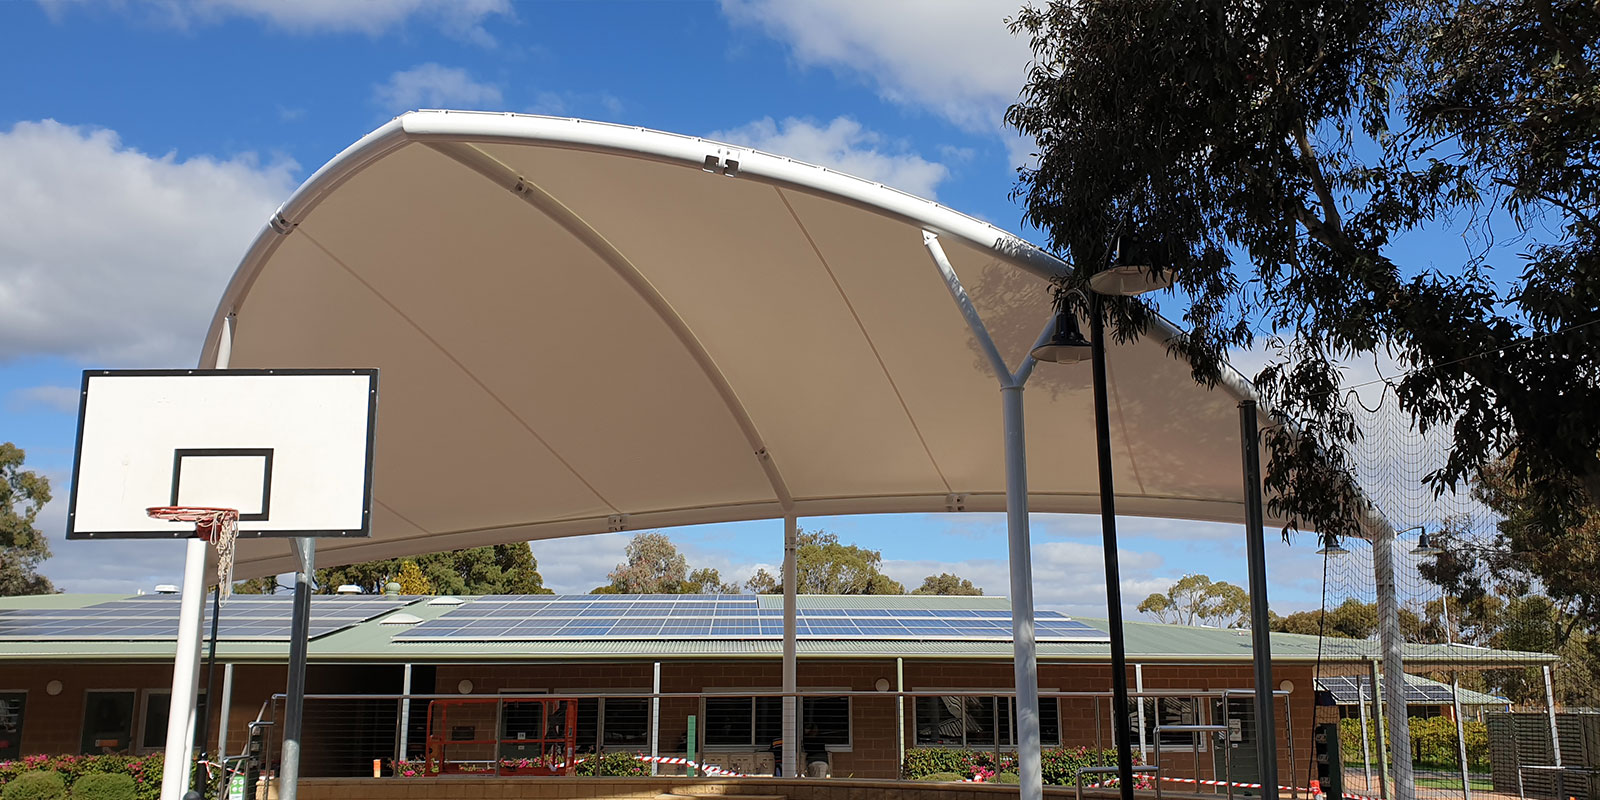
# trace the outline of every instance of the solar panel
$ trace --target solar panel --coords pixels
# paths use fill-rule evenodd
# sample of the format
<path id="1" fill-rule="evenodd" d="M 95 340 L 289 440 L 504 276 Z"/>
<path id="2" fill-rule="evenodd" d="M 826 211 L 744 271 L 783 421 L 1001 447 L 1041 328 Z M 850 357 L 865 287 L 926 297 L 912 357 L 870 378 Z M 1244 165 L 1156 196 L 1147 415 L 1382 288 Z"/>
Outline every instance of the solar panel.
<path id="1" fill-rule="evenodd" d="M 1317 679 L 1318 688 L 1331 694 L 1338 705 L 1351 705 L 1372 702 L 1370 679 L 1365 677 L 1347 676 L 1331 676 Z M 1408 705 L 1440 705 L 1453 702 L 1451 686 L 1421 678 L 1408 676 L 1406 681 L 1405 696 Z"/>
<path id="2" fill-rule="evenodd" d="M 647 639 L 664 638 L 779 638 L 783 635 L 782 609 L 761 608 L 761 598 L 754 596 L 559 595 L 538 597 L 486 596 L 401 632 L 396 639 L 411 641 L 502 641 L 597 638 Z M 797 609 L 796 636 L 815 639 L 915 639 L 1009 641 L 1011 636 L 1010 612 L 997 610 L 859 607 Z M 1104 642 L 1108 637 L 1095 628 L 1053 611 L 1037 612 L 1035 631 L 1037 641 Z"/>
<path id="3" fill-rule="evenodd" d="M 80 639 L 145 640 L 176 639 L 180 599 L 170 595 L 151 595 L 105 602 L 78 609 L 15 609 L 0 613 L 0 640 Z M 290 633 L 292 595 L 263 595 L 259 596 L 236 596 L 223 607 L 219 623 L 219 638 L 235 640 L 288 640 Z M 412 602 L 414 598 L 345 595 L 313 597 L 308 635 L 313 638 L 338 631 Z M 210 607 L 207 603 L 202 624 L 208 633 L 210 629 Z"/>

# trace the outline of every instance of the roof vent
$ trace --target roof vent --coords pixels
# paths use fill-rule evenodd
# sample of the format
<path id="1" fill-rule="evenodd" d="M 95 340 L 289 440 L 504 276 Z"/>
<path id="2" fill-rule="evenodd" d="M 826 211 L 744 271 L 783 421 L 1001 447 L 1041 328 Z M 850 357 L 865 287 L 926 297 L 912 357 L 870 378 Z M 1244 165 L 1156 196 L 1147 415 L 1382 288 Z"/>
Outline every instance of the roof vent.
<path id="1" fill-rule="evenodd" d="M 385 625 L 406 625 L 419 623 L 423 621 L 420 617 L 403 612 L 393 614 L 380 620 L 378 624 Z"/>
<path id="2" fill-rule="evenodd" d="M 461 605 L 465 602 L 457 597 L 444 596 L 440 596 L 427 601 L 426 605 L 433 606 L 454 606 Z"/>
<path id="3" fill-rule="evenodd" d="M 361 594 L 362 590 L 360 586 L 352 584 L 342 584 L 335 589 L 336 593 L 342 595 Z"/>
<path id="4" fill-rule="evenodd" d="M 177 585 L 169 584 L 162 584 L 155 586 L 154 590 L 156 594 L 168 595 L 179 594 L 180 590 Z"/>

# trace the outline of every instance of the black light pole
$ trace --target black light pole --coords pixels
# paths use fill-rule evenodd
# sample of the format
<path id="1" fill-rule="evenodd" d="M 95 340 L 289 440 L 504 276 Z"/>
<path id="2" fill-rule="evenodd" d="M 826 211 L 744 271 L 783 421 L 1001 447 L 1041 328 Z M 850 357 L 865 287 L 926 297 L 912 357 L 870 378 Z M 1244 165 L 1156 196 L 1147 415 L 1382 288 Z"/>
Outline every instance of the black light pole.
<path id="1" fill-rule="evenodd" d="M 1105 570 L 1112 671 L 1113 703 L 1112 728 L 1117 748 L 1119 787 L 1122 800 L 1134 800 L 1134 791 L 1131 746 L 1128 728 L 1130 712 L 1120 579 L 1109 429 L 1104 337 L 1100 294 L 1089 291 L 1090 342 L 1092 357 L 1092 378 Z"/>
<path id="2" fill-rule="evenodd" d="M 1256 746 L 1263 800 L 1278 800 L 1278 771 L 1273 693 L 1266 569 L 1264 550 L 1264 517 L 1262 503 L 1257 412 L 1255 400 L 1243 400 L 1239 405 L 1244 483 L 1245 514 L 1253 663 L 1255 688 Z"/>
<path id="3" fill-rule="evenodd" d="M 209 705 L 215 696 L 215 669 L 216 651 L 220 613 L 220 584 L 214 589 L 209 648 L 207 686 L 205 698 L 207 704 L 203 713 L 199 714 L 197 740 L 202 756 L 208 761 L 214 760 L 207 744 L 210 734 L 209 726 L 210 710 Z M 203 765 L 196 771 L 190 794 L 198 794 L 198 800 L 205 800 L 209 786 L 209 770 Z M 221 724 L 227 724 L 224 719 Z"/>

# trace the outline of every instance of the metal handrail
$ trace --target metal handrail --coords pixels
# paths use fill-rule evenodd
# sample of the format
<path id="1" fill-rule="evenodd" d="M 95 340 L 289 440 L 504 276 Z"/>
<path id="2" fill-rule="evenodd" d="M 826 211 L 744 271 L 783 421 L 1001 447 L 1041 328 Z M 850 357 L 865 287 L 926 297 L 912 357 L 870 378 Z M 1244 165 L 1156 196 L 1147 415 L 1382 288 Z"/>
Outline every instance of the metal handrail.
<path id="1" fill-rule="evenodd" d="M 1155 760 L 1158 767 L 1161 759 L 1162 733 L 1185 733 L 1196 734 L 1192 741 L 1194 775 L 1197 781 L 1200 775 L 1199 734 L 1209 733 L 1221 735 L 1224 761 L 1224 779 L 1229 800 L 1233 800 L 1234 790 L 1231 771 L 1231 748 L 1227 747 L 1226 736 L 1231 733 L 1231 724 L 1192 724 L 1160 725 L 1154 726 L 1155 742 Z M 1155 789 L 1156 800 L 1162 797 L 1161 781 L 1157 779 Z M 1227 708 L 1224 702 L 1224 714 L 1226 719 Z"/>
<path id="2" fill-rule="evenodd" d="M 1082 800 L 1083 794 L 1082 778 L 1086 774 L 1115 774 L 1120 772 L 1120 768 L 1116 766 L 1107 766 L 1103 767 L 1085 767 L 1077 769 L 1075 777 L 1075 793 L 1077 800 Z M 1156 774 L 1158 778 L 1156 784 L 1159 788 L 1159 767 L 1155 765 L 1136 765 L 1132 767 L 1132 772 L 1136 774 Z"/>

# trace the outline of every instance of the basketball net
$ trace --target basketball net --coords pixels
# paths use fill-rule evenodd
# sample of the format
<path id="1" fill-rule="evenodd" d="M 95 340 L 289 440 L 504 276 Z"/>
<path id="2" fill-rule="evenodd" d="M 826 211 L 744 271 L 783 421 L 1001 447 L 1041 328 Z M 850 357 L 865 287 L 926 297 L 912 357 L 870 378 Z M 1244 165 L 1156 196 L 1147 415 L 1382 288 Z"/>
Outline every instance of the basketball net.
<path id="1" fill-rule="evenodd" d="M 211 543 L 217 552 L 217 574 L 220 599 L 225 600 L 231 596 L 234 560 L 238 530 L 238 511 L 234 509 L 174 506 L 148 508 L 147 512 L 150 517 L 169 521 L 194 523 L 196 537 Z"/>

